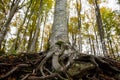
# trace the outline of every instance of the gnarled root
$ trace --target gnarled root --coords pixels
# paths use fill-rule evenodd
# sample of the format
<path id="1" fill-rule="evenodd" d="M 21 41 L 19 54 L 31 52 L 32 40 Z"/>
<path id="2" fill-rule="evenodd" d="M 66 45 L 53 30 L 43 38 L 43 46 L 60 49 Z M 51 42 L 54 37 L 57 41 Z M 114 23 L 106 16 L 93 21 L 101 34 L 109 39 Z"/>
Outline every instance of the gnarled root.
<path id="1" fill-rule="evenodd" d="M 46 56 L 41 62 L 38 66 L 36 70 L 36 71 L 40 71 L 43 76 L 45 76 L 44 72 L 43 71 L 44 68 L 43 67 L 46 62 L 53 54 L 53 52 L 48 52 L 50 53 L 46 55 Z"/>

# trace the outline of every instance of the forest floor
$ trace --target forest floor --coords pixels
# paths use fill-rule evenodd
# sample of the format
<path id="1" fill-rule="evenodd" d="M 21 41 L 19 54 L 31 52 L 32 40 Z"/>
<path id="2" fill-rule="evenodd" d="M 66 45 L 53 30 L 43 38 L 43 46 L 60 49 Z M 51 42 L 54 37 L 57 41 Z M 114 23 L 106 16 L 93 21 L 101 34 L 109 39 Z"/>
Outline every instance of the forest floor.
<path id="1" fill-rule="evenodd" d="M 90 55 L 83 55 L 78 56 L 78 58 L 74 60 L 74 61 L 69 67 L 66 71 L 62 72 L 58 72 L 53 69 L 51 62 L 51 58 L 48 59 L 44 65 L 44 70 L 43 70 L 45 75 L 42 75 L 41 73 L 37 68 L 41 61 L 44 59 L 45 56 L 46 55 L 41 52 L 42 53 L 31 53 L 33 54 L 27 53 L 23 53 L 16 55 L 8 55 L 0 56 L 0 80 L 120 80 L 120 62 L 112 59 L 101 57 L 97 57 Z"/>

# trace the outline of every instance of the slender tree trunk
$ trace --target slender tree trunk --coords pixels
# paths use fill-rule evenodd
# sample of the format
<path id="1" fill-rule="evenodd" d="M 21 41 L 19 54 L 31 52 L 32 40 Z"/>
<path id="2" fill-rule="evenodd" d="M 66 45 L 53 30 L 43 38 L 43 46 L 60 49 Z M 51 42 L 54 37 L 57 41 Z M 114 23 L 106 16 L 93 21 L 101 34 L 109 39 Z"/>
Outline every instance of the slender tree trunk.
<path id="1" fill-rule="evenodd" d="M 109 42 L 112 54 L 113 58 L 115 58 L 114 50 L 111 39 L 109 39 Z"/>
<path id="2" fill-rule="evenodd" d="M 31 43 L 32 45 L 32 41 L 33 37 L 32 39 L 34 32 L 34 27 L 32 27 L 30 26 L 29 34 L 30 32 L 29 37 L 29 39 L 27 45 L 27 51 L 28 53 L 30 51 Z M 31 11 L 29 19 L 30 20 L 32 16 L 33 14 L 34 16 L 34 10 L 31 9 Z M 34 23 L 37 21 L 35 20 L 33 20 L 32 25 L 32 26 L 36 26 Z M 35 7 L 37 3 L 36 0 L 33 6 L 34 7 Z M 29 20 L 28 22 L 27 24 L 29 24 Z M 27 27 L 28 27 L 28 26 L 27 25 Z M 25 32 L 26 32 L 26 31 L 25 30 Z M 23 37 L 24 37 L 24 36 L 23 35 Z M 20 50 L 20 49 L 19 48 L 19 50 Z"/>
<path id="3" fill-rule="evenodd" d="M 91 38 L 92 44 L 93 51 L 95 56 L 97 56 L 96 53 L 94 42 L 93 38 L 92 40 Z"/>
<path id="4" fill-rule="evenodd" d="M 26 51 L 27 50 L 26 47 L 27 42 L 25 41 L 27 40 L 26 37 L 27 29 L 29 25 L 32 14 L 31 12 L 30 16 L 31 15 L 28 20 L 26 27 L 26 28 L 23 33 L 23 37 L 20 38 L 23 39 L 19 42 L 19 46 L 20 45 L 18 49 L 20 51 Z M 31 32 L 30 34 L 32 34 Z"/>
<path id="5" fill-rule="evenodd" d="M 102 48 L 104 56 L 107 56 L 107 54 L 108 56 L 107 51 L 104 38 L 104 30 L 102 25 L 102 21 L 100 11 L 97 1 L 98 0 L 95 0 L 95 10 L 97 23 L 98 27 L 98 31 L 100 36 L 100 40 L 102 45 Z"/>
<path id="6" fill-rule="evenodd" d="M 95 37 L 96 43 L 97 49 L 96 47 L 97 51 L 98 56 L 100 53 L 98 40 L 97 34 L 95 30 L 95 28 L 93 28 Z"/>
<path id="7" fill-rule="evenodd" d="M 71 34 L 72 42 L 72 46 L 75 47 L 76 45 L 76 34 L 72 33 Z"/>
<path id="8" fill-rule="evenodd" d="M 115 52 L 115 57 L 119 57 L 120 56 L 119 52 L 119 48 L 117 47 L 120 47 L 116 44 L 114 39 L 113 38 L 112 36 L 111 39 L 113 43 L 115 46 L 116 51 Z"/>
<path id="9" fill-rule="evenodd" d="M 81 29 L 81 6 L 82 8 L 81 0 L 77 1 L 79 0 L 76 0 L 77 5 L 77 9 L 78 21 L 78 31 L 79 31 L 78 35 L 78 39 L 79 49 L 82 54 L 82 42 Z M 80 6 L 79 4 L 80 2 Z"/>
<path id="10" fill-rule="evenodd" d="M 30 52 L 35 52 L 36 48 L 36 43 L 37 45 L 38 38 L 40 31 L 40 27 L 42 19 L 42 15 L 41 17 L 42 13 L 41 15 L 42 11 L 42 6 L 43 0 L 41 0 L 40 2 L 39 15 L 38 13 L 39 17 L 38 15 L 38 21 L 37 22 L 35 34 L 34 34 L 31 46 L 30 47 Z"/>
<path id="11" fill-rule="evenodd" d="M 30 49 L 32 42 L 32 35 L 34 31 L 33 32 L 34 28 L 33 30 L 34 27 L 32 27 L 30 31 L 29 40 L 28 39 L 27 51 L 28 53 L 30 50 Z"/>
<path id="12" fill-rule="evenodd" d="M 21 0 L 16 0 L 14 3 L 14 4 L 10 11 L 8 18 L 5 23 L 2 27 L 0 34 L 0 46 L 1 46 L 4 39 L 6 35 L 7 31 L 7 30 L 12 19 L 18 7 L 18 5 L 20 1 Z"/>
<path id="13" fill-rule="evenodd" d="M 27 14 L 29 10 L 32 3 L 32 0 L 31 1 L 28 7 L 27 6 L 27 11 L 26 12 L 22 23 L 19 28 L 17 33 L 17 37 L 13 43 L 11 49 L 9 50 L 10 52 L 8 53 L 11 53 L 12 50 L 17 50 L 18 48 L 20 49 L 21 48 L 21 44 L 22 40 L 20 40 L 20 32 L 22 31 L 22 27 L 23 27 L 25 22 L 27 18 Z M 24 50 L 19 50 L 22 51 Z M 27 31 L 27 28 L 26 29 Z M 19 47 L 18 46 L 19 44 Z M 24 44 L 24 46 L 25 46 L 25 45 Z"/>
<path id="14" fill-rule="evenodd" d="M 43 43 L 43 41 L 45 32 L 44 34 L 45 30 L 45 28 L 47 17 L 47 13 L 45 13 L 45 16 L 44 25 L 41 38 L 40 46 L 40 50 L 39 50 L 40 52 L 43 48 L 44 41 Z"/>
<path id="15" fill-rule="evenodd" d="M 91 54 L 93 54 L 93 52 L 91 40 L 90 36 L 89 34 L 89 38 L 87 39 L 89 39 L 90 49 Z"/>

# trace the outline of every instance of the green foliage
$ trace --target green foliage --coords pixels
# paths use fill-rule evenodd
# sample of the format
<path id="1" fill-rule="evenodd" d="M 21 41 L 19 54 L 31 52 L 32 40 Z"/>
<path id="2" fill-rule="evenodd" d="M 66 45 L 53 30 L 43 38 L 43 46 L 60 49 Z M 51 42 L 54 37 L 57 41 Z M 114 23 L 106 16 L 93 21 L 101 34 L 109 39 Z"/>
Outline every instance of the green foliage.
<path id="1" fill-rule="evenodd" d="M 78 17 L 71 17 L 70 20 L 69 27 L 68 28 L 69 32 L 73 34 L 77 34 L 79 30 L 78 29 Z"/>
<path id="2" fill-rule="evenodd" d="M 106 32 L 105 37 L 106 38 L 108 43 L 107 47 L 109 48 L 109 54 L 111 55 L 115 55 L 115 53 L 119 53 L 115 51 L 118 51 L 113 47 L 117 44 L 114 43 L 114 45 L 112 45 L 112 41 L 113 43 L 114 41 L 111 40 L 118 40 L 117 37 L 119 36 L 120 32 L 119 33 L 120 29 L 118 26 L 120 25 L 118 20 L 120 20 L 120 18 L 115 12 L 108 8 L 104 7 L 102 7 L 101 10 L 101 14 L 103 22 L 103 26 L 105 31 Z M 110 47 L 109 45 L 110 43 Z"/>
<path id="3" fill-rule="evenodd" d="M 53 0 L 43 0 L 43 10 L 47 11 L 47 12 L 52 8 L 53 4 Z"/>
<path id="4" fill-rule="evenodd" d="M 120 28 L 118 28 L 119 24 L 118 19 L 120 19 L 120 17 L 115 14 L 111 9 L 104 7 L 102 7 L 101 10 L 101 14 L 103 22 L 103 26 L 107 32 L 107 36 L 110 37 L 112 35 L 111 32 L 116 32 L 114 33 L 119 34 Z"/>

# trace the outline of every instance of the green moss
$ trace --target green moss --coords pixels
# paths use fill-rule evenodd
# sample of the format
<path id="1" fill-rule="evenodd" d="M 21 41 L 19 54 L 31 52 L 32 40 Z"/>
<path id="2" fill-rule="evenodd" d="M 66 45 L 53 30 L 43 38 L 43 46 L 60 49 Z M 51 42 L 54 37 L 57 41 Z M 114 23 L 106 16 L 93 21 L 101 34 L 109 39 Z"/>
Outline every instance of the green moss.
<path id="1" fill-rule="evenodd" d="M 59 46 L 60 48 L 62 44 L 63 46 L 64 42 L 62 41 L 57 41 L 55 44 Z"/>

